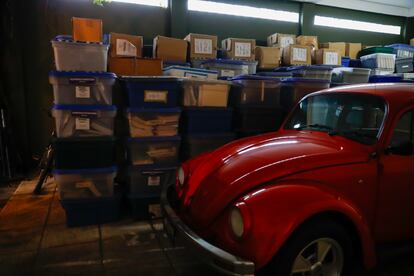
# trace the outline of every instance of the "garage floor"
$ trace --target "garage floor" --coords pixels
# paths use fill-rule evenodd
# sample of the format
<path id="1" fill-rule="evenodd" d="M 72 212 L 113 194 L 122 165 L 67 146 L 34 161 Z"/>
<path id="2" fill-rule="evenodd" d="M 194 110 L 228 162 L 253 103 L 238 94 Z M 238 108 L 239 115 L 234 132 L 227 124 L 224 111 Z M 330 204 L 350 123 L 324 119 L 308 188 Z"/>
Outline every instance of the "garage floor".
<path id="1" fill-rule="evenodd" d="M 21 183 L 8 202 L 0 212 L 0 275 L 140 275 L 208 275 L 217 276 L 218 274 L 197 261 L 191 253 L 182 246 L 173 247 L 163 233 L 161 220 L 147 221 L 140 222 L 127 218 L 115 223 L 85 227 L 69 228 L 65 226 L 65 214 L 58 201 L 55 184 L 51 181 L 47 182 L 45 195 L 37 196 L 32 195 L 34 182 L 27 181 Z M 396 263 L 380 267 L 373 271 L 360 273 L 360 275 L 378 275 L 382 276 L 401 275 L 414 275 L 414 265 L 411 257 Z"/>

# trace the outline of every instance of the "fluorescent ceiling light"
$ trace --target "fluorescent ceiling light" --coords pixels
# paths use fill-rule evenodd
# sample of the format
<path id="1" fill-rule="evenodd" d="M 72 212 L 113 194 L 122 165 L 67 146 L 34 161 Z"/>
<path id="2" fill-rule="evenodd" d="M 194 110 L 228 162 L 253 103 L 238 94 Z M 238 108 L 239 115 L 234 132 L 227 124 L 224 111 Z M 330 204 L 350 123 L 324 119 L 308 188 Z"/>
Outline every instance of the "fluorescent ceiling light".
<path id="1" fill-rule="evenodd" d="M 347 29 L 374 32 L 391 34 L 400 35 L 401 33 L 401 26 L 388 25 L 359 21 L 350 20 L 337 18 L 321 16 L 316 15 L 314 19 L 314 25 L 329 27 Z"/>
<path id="2" fill-rule="evenodd" d="M 111 0 L 111 2 L 120 2 L 127 3 L 144 5 L 151 6 L 155 6 L 164 8 L 168 8 L 168 0 Z"/>
<path id="3" fill-rule="evenodd" d="M 291 22 L 298 23 L 299 21 L 299 14 L 295 12 L 289 12 L 280 10 L 276 10 L 240 5 L 229 4 L 217 2 L 208 1 L 192 0 L 188 0 L 188 10 L 195 11 L 229 15 L 247 17 L 265 19 L 270 20 Z"/>

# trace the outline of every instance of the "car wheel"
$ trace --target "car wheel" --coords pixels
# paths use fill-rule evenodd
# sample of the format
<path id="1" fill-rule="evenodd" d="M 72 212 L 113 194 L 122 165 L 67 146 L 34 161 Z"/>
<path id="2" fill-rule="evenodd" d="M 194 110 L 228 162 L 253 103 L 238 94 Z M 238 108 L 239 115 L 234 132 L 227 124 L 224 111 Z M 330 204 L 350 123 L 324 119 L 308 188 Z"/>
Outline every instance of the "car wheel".
<path id="1" fill-rule="evenodd" d="M 306 275 L 315 276 L 341 276 L 349 274 L 349 269 L 352 268 L 352 255 L 353 251 L 352 240 L 346 231 L 341 225 L 331 221 L 315 221 L 312 223 L 307 223 L 298 229 L 264 269 L 260 271 L 259 275 L 296 276 L 302 276 Z"/>

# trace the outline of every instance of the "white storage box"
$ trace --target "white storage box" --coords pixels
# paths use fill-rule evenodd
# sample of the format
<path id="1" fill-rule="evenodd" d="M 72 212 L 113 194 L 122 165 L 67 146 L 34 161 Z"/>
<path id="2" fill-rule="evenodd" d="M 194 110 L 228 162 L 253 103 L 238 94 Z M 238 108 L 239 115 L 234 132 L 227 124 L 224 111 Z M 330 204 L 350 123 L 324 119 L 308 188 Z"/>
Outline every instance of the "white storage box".
<path id="1" fill-rule="evenodd" d="M 375 53 L 376 54 L 372 54 L 359 57 L 361 61 L 362 67 L 375 69 L 376 68 L 383 69 L 387 69 L 394 70 L 395 66 L 395 61 L 396 57 L 395 54 Z"/>
<path id="2" fill-rule="evenodd" d="M 217 70 L 218 72 L 219 78 L 231 78 L 239 75 L 252 74 L 256 74 L 257 61 L 245 61 L 226 59 L 210 59 L 212 60 L 207 60 L 201 63 L 201 67 L 206 69 L 213 70 Z"/>
<path id="3" fill-rule="evenodd" d="M 71 36 L 58 36 L 51 41 L 54 53 L 56 69 L 59 71 L 96 71 L 107 72 L 107 59 L 109 44 L 99 43 L 95 43 L 77 42 L 73 41 Z"/>
<path id="4" fill-rule="evenodd" d="M 171 67 L 164 68 L 163 71 L 163 75 L 166 76 L 171 76 L 185 78 L 190 78 L 209 79 L 213 79 L 211 80 L 217 79 L 218 75 L 218 72 L 214 70 L 210 70 L 194 68 L 187 67 L 181 66 L 169 66 Z"/>
<path id="5" fill-rule="evenodd" d="M 116 114 L 116 106 L 100 105 L 54 105 L 52 109 L 52 114 L 55 119 L 57 138 L 71 137 L 100 136 L 113 136 L 113 132 L 114 118 Z"/>
<path id="6" fill-rule="evenodd" d="M 116 167 L 110 167 L 108 168 L 89 169 L 69 170 L 53 170 L 54 177 L 58 187 L 59 194 L 61 199 L 75 199 L 88 198 L 109 197 L 114 195 L 114 179 L 117 171 Z"/>
<path id="7" fill-rule="evenodd" d="M 227 107 L 228 103 L 228 99 L 230 87 L 230 82 L 217 80 L 215 81 L 209 80 L 205 80 L 187 79 L 183 81 L 183 105 L 186 106 L 213 107 Z"/>
<path id="8" fill-rule="evenodd" d="M 99 104 L 112 105 L 112 87 L 115 83 L 116 75 L 112 73 L 100 72 L 102 73 L 79 72 L 51 71 L 49 74 L 49 82 L 53 85 L 54 99 L 55 104 L 71 104 L 94 105 Z"/>
<path id="9" fill-rule="evenodd" d="M 163 108 L 155 109 L 133 108 L 129 108 L 126 113 L 129 123 L 130 137 L 168 136 L 173 136 L 177 135 L 180 115 L 181 110 L 178 108 Z"/>

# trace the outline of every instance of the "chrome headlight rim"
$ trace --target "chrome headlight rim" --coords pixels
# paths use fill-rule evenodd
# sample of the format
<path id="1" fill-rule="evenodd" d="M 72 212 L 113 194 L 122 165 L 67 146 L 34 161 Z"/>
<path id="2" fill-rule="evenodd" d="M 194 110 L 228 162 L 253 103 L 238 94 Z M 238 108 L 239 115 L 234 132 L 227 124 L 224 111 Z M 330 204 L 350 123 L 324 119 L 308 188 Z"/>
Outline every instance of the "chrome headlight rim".
<path id="1" fill-rule="evenodd" d="M 181 188 L 182 187 L 183 187 L 185 183 L 186 178 L 185 176 L 185 172 L 182 166 L 180 167 L 179 168 L 177 172 L 177 176 L 178 182 Z"/>

